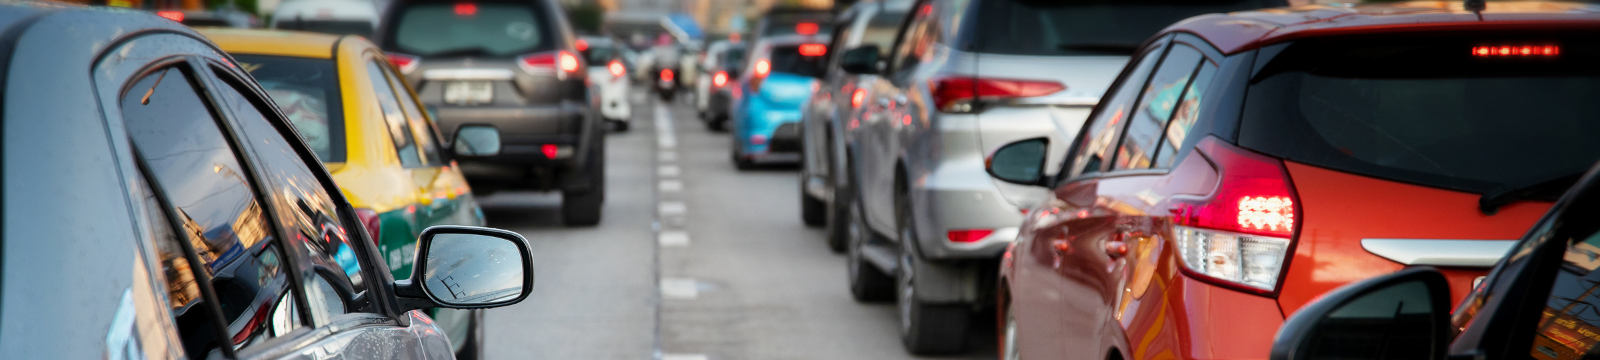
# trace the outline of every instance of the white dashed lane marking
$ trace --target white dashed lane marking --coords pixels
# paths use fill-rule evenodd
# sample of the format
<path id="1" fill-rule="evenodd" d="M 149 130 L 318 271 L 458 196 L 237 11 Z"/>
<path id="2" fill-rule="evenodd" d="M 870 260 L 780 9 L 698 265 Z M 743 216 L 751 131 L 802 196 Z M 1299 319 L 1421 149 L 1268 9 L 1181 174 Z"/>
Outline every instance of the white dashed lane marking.
<path id="1" fill-rule="evenodd" d="M 688 233 L 684 231 L 672 230 L 666 230 L 658 233 L 658 242 L 661 247 L 687 247 L 690 243 L 690 237 Z"/>
<path id="2" fill-rule="evenodd" d="M 662 151 L 658 153 L 658 160 L 664 163 L 675 162 L 677 158 L 677 155 L 675 151 Z"/>
<path id="3" fill-rule="evenodd" d="M 658 167 L 658 171 L 657 173 L 659 177 L 676 177 L 680 175 L 681 170 L 679 166 L 675 165 L 662 165 Z"/>
<path id="4" fill-rule="evenodd" d="M 660 180 L 658 188 L 661 192 L 677 192 L 682 190 L 684 185 L 682 181 L 669 179 L 667 180 Z"/>
<path id="5" fill-rule="evenodd" d="M 685 278 L 661 278 L 660 283 L 662 296 L 667 299 L 694 299 L 698 297 L 699 290 L 697 282 L 693 279 Z"/>
<path id="6" fill-rule="evenodd" d="M 660 360 L 706 360 L 710 359 L 705 355 L 701 354 L 663 354 Z"/>
<path id="7" fill-rule="evenodd" d="M 686 213 L 687 207 L 683 202 L 675 201 L 663 201 L 658 206 L 658 212 L 660 216 L 674 216 Z"/>

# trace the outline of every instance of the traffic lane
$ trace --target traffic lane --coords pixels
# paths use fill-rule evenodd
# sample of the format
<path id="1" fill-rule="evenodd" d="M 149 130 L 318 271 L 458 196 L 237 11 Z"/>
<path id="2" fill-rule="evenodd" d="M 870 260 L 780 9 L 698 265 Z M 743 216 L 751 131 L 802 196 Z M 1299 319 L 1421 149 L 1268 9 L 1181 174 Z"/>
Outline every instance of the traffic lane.
<path id="1" fill-rule="evenodd" d="M 662 192 L 662 200 L 683 199 L 685 213 L 682 225 L 691 238 L 688 246 L 661 248 L 662 278 L 692 279 L 699 293 L 694 299 L 664 299 L 662 307 L 662 349 L 669 354 L 704 354 L 710 359 L 912 359 L 899 342 L 896 309 L 892 303 L 864 304 L 854 301 L 848 293 L 844 258 L 827 250 L 822 230 L 803 226 L 799 215 L 798 176 L 793 167 L 767 167 L 752 171 L 736 171 L 730 161 L 731 139 L 727 133 L 708 132 L 691 107 L 678 103 L 671 108 L 678 147 L 675 165 L 681 168 L 682 193 Z M 969 359 L 993 359 L 996 353 L 993 315 L 983 314 L 972 322 L 974 333 L 969 339 L 969 352 L 946 358 Z M 663 219 L 663 227 L 674 225 L 670 219 Z"/>
<path id="2" fill-rule="evenodd" d="M 653 212 L 652 164 L 650 110 L 636 103 L 632 131 L 607 135 L 607 191 L 601 223 L 596 227 L 564 227 L 561 222 L 559 193 L 498 192 L 481 201 L 489 225 L 518 232 L 529 240 L 535 262 L 535 287 L 526 301 L 510 307 L 488 310 L 485 314 L 485 359 L 652 359 L 654 355 L 655 297 L 654 250 L 652 230 Z"/>

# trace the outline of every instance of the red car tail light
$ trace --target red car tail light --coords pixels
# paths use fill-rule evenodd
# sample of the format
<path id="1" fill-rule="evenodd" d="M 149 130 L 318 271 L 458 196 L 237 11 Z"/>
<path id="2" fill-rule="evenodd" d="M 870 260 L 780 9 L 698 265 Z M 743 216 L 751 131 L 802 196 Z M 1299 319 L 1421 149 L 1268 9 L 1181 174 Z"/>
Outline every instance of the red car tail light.
<path id="1" fill-rule="evenodd" d="M 718 71 L 713 77 L 713 85 L 720 88 L 726 85 L 728 80 L 728 75 L 726 71 Z"/>
<path id="2" fill-rule="evenodd" d="M 798 23 L 795 28 L 797 33 L 803 35 L 813 35 L 817 33 L 819 29 L 818 24 L 814 23 Z"/>
<path id="3" fill-rule="evenodd" d="M 1560 47 L 1553 45 L 1504 45 L 1500 46 L 1475 46 L 1471 48 L 1472 56 L 1481 57 L 1538 56 L 1552 57 L 1560 54 Z"/>
<path id="4" fill-rule="evenodd" d="M 477 14 L 478 9 L 476 5 L 472 3 L 456 3 L 453 8 L 455 14 L 459 16 L 467 17 L 474 16 Z"/>
<path id="5" fill-rule="evenodd" d="M 405 54 L 391 52 L 386 54 L 388 60 L 402 75 L 408 75 L 416 69 L 420 62 L 419 57 Z"/>
<path id="6" fill-rule="evenodd" d="M 947 232 L 947 237 L 950 242 L 959 243 L 974 243 L 980 241 L 993 233 L 994 229 L 965 229 L 961 230 L 951 230 Z"/>
<path id="7" fill-rule="evenodd" d="M 668 69 L 663 69 L 660 73 L 660 79 L 663 81 L 669 81 L 669 82 L 674 80 L 674 74 L 672 70 Z"/>
<path id="8" fill-rule="evenodd" d="M 803 56 L 813 57 L 826 55 L 827 49 L 826 45 L 820 44 L 803 44 L 798 47 L 798 53 Z"/>
<path id="9" fill-rule="evenodd" d="M 765 135 L 760 134 L 750 135 L 750 140 L 751 144 L 756 145 L 762 145 L 766 144 L 768 139 Z"/>
<path id="10" fill-rule="evenodd" d="M 555 159 L 559 154 L 559 146 L 552 144 L 545 144 L 541 146 L 541 153 L 545 155 L 549 159 Z"/>
<path id="11" fill-rule="evenodd" d="M 750 78 L 749 85 L 753 91 L 759 91 L 761 85 L 764 80 L 770 73 L 771 69 L 771 63 L 767 60 L 763 59 L 756 62 L 754 66 L 754 76 Z"/>
<path id="12" fill-rule="evenodd" d="M 867 94 L 865 90 L 860 88 L 856 88 L 852 93 L 851 98 L 851 104 L 853 108 L 857 108 L 861 107 L 864 103 L 866 99 Z"/>
<path id="13" fill-rule="evenodd" d="M 939 77 L 933 80 L 932 95 L 935 104 L 942 112 L 959 113 L 974 111 L 974 102 L 981 100 L 996 100 L 1043 96 L 1064 90 L 1067 87 L 1059 82 L 1046 80 L 1025 80 L 966 77 Z"/>
<path id="14" fill-rule="evenodd" d="M 375 210 L 368 208 L 357 208 L 355 211 L 359 219 L 365 228 L 369 237 L 375 246 L 380 246 L 381 242 L 381 222 L 378 214 Z"/>
<path id="15" fill-rule="evenodd" d="M 607 66 L 610 73 L 615 77 L 621 77 L 625 75 L 626 69 L 624 65 L 619 61 L 613 60 Z"/>
<path id="16" fill-rule="evenodd" d="M 1231 287 L 1259 293 L 1270 293 L 1275 290 L 1284 267 L 1300 214 L 1295 193 L 1282 161 L 1230 145 L 1213 136 L 1199 142 L 1197 149 L 1216 166 L 1220 174 L 1218 187 L 1208 198 L 1196 200 L 1175 199 L 1174 220 L 1179 248 L 1186 272 L 1197 277 Z"/>
<path id="17" fill-rule="evenodd" d="M 555 73 L 562 77 L 578 71 L 580 66 L 576 56 L 564 50 L 560 51 L 526 55 L 518 58 L 518 65 L 526 71 L 530 73 Z"/>
<path id="18" fill-rule="evenodd" d="M 169 19 L 174 21 L 181 22 L 185 19 L 185 14 L 180 11 L 159 11 L 155 14 L 161 17 Z"/>
<path id="19" fill-rule="evenodd" d="M 579 39 L 575 41 L 574 48 L 579 51 L 584 51 L 588 49 L 588 45 L 587 40 Z"/>

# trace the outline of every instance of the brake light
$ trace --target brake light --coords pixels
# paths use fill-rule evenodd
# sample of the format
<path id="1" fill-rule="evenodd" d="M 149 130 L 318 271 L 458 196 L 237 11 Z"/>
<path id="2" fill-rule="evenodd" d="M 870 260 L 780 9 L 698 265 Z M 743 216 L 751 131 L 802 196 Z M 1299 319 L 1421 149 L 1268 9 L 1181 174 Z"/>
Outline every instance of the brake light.
<path id="1" fill-rule="evenodd" d="M 750 135 L 750 141 L 752 145 L 762 145 L 766 144 L 768 139 L 765 135 L 760 134 Z"/>
<path id="2" fill-rule="evenodd" d="M 1511 45 L 1503 45 L 1501 46 L 1478 46 L 1472 47 L 1472 55 L 1478 57 L 1541 56 L 1555 56 L 1560 54 L 1560 47 L 1552 45 L 1523 45 L 1519 46 Z"/>
<path id="3" fill-rule="evenodd" d="M 472 16 L 476 15 L 478 9 L 476 5 L 472 3 L 458 3 L 454 5 L 454 13 L 459 16 Z"/>
<path id="4" fill-rule="evenodd" d="M 728 80 L 728 75 L 726 71 L 718 71 L 713 77 L 713 85 L 719 88 L 725 86 Z"/>
<path id="5" fill-rule="evenodd" d="M 865 101 L 867 93 L 864 89 L 858 88 L 853 91 L 851 98 L 851 103 L 852 107 L 859 108 Z"/>
<path id="6" fill-rule="evenodd" d="M 387 59 L 401 74 L 408 75 L 418 67 L 420 61 L 418 57 L 405 54 L 395 53 L 387 53 Z"/>
<path id="7" fill-rule="evenodd" d="M 156 15 L 173 21 L 182 22 L 185 18 L 185 14 L 180 11 L 157 11 Z"/>
<path id="8" fill-rule="evenodd" d="M 557 75 L 564 78 L 565 75 L 576 72 L 579 68 L 579 64 L 577 58 L 571 53 L 563 50 L 561 51 L 526 55 L 519 58 L 518 65 L 526 71 L 530 73 L 557 73 Z"/>
<path id="9" fill-rule="evenodd" d="M 588 44 L 586 40 L 582 39 L 575 40 L 574 48 L 579 51 L 584 51 L 588 49 Z"/>
<path id="10" fill-rule="evenodd" d="M 825 55 L 827 50 L 825 45 L 821 44 L 803 44 L 799 46 L 798 51 L 802 56 L 816 57 Z"/>
<path id="11" fill-rule="evenodd" d="M 1297 199 L 1282 161 L 1230 145 L 1214 137 L 1208 137 L 1198 144 L 1197 149 L 1216 166 L 1220 174 L 1218 187 L 1208 198 L 1201 200 L 1173 200 L 1177 204 L 1172 211 L 1180 249 L 1186 270 L 1204 280 L 1219 281 L 1225 285 L 1262 293 L 1270 293 L 1276 288 L 1299 217 Z"/>
<path id="12" fill-rule="evenodd" d="M 975 101 L 1009 99 L 1042 96 L 1065 90 L 1066 86 L 1057 81 L 1039 80 L 1027 80 L 963 77 L 945 77 L 933 80 L 932 97 L 937 108 L 944 112 L 959 113 L 971 112 Z"/>
<path id="13" fill-rule="evenodd" d="M 358 208 L 354 210 L 374 245 L 381 247 L 381 224 L 379 216 L 375 210 L 368 208 Z"/>
<path id="14" fill-rule="evenodd" d="M 549 159 L 555 159 L 559 154 L 559 147 L 554 144 L 543 144 L 540 149 L 542 154 L 543 154 Z"/>
<path id="15" fill-rule="evenodd" d="M 577 71 L 579 64 L 575 55 L 565 51 L 559 52 L 560 62 L 560 67 L 563 71 L 570 72 L 568 73 Z"/>
<path id="16" fill-rule="evenodd" d="M 758 77 L 766 77 L 770 73 L 771 69 L 771 63 L 767 60 L 759 60 L 755 65 L 755 75 Z"/>
<path id="17" fill-rule="evenodd" d="M 626 69 L 623 64 L 619 61 L 613 60 L 607 66 L 610 73 L 614 76 L 619 77 L 624 76 Z"/>
<path id="18" fill-rule="evenodd" d="M 668 69 L 663 69 L 660 73 L 660 79 L 663 81 L 674 81 L 674 74 L 672 70 Z"/>
<path id="19" fill-rule="evenodd" d="M 818 25 L 815 23 L 800 23 L 796 25 L 796 33 L 803 35 L 813 35 L 817 33 L 819 29 Z"/>
<path id="20" fill-rule="evenodd" d="M 980 241 L 993 233 L 994 229 L 966 229 L 962 230 L 951 230 L 947 232 L 947 237 L 950 242 L 959 243 L 974 243 Z"/>

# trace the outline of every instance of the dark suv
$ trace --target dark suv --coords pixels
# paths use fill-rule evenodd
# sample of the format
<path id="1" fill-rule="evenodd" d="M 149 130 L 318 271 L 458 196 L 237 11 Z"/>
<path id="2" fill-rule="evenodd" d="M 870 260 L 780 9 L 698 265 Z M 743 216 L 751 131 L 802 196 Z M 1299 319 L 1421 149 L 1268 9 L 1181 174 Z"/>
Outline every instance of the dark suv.
<path id="1" fill-rule="evenodd" d="M 537 0 L 460 2 L 419 0 L 398 2 L 386 13 L 378 42 L 408 79 L 424 102 L 436 112 L 439 125 L 448 139 L 462 124 L 495 126 L 503 134 L 502 155 L 459 164 L 477 193 L 508 189 L 563 192 L 562 215 L 567 225 L 597 225 L 604 196 L 604 122 L 587 106 L 587 65 L 579 58 L 575 40 L 562 10 L 553 2 Z"/>

